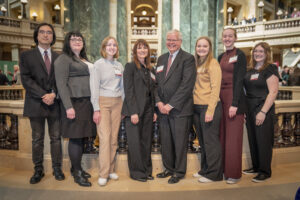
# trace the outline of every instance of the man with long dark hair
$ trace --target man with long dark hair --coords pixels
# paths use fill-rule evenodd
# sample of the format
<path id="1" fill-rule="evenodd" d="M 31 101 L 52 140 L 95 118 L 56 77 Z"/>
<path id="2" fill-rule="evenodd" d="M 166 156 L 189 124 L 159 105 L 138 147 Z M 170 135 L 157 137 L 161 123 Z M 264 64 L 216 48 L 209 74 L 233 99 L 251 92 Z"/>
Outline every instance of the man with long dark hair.
<path id="1" fill-rule="evenodd" d="M 43 158 L 44 139 L 45 131 L 45 121 L 47 120 L 49 136 L 50 137 L 52 165 L 53 169 L 53 174 L 56 180 L 64 180 L 65 177 L 61 169 L 62 161 L 62 156 L 61 137 L 59 123 L 59 105 L 56 99 L 57 90 L 55 81 L 53 64 L 58 55 L 58 54 L 51 50 L 51 46 L 55 43 L 56 37 L 52 24 L 42 23 L 37 26 L 34 32 L 33 37 L 37 47 L 28 51 L 23 52 L 20 57 L 20 63 L 21 79 L 26 92 L 24 107 L 24 116 L 29 117 L 32 130 L 32 158 L 34 165 L 34 173 L 30 180 L 30 184 L 36 184 L 44 177 Z"/>

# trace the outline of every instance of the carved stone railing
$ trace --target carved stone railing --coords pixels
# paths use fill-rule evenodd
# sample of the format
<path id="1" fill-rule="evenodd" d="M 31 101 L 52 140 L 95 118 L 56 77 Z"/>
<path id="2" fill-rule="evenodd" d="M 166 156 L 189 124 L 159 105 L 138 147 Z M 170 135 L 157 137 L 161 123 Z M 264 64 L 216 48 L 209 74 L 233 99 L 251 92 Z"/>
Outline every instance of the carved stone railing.
<path id="1" fill-rule="evenodd" d="M 256 42 L 263 40 L 271 45 L 288 45 L 288 44 L 292 45 L 296 43 L 300 40 L 300 34 L 299 36 L 300 28 L 300 18 L 291 18 L 287 19 L 283 19 L 267 21 L 262 22 L 258 22 L 251 24 L 232 26 L 226 26 L 226 28 L 230 27 L 236 29 L 237 33 L 237 42 L 235 43 L 236 47 L 241 48 L 250 48 L 254 46 Z"/>
<path id="2" fill-rule="evenodd" d="M 300 144 L 300 100 L 288 100 L 290 101 L 282 100 L 276 100 L 275 103 L 275 111 L 276 113 L 275 118 L 274 143 L 274 147 L 284 147 L 299 146 Z"/>
<path id="3" fill-rule="evenodd" d="M 277 96 L 277 100 L 300 100 L 300 87 L 298 86 L 280 86 L 279 89 L 279 91 Z"/>
<path id="4" fill-rule="evenodd" d="M 22 85 L 13 85 L 11 86 L 0 86 L 0 100 L 21 100 L 25 98 L 25 90 Z"/>
<path id="5" fill-rule="evenodd" d="M 15 44 L 21 46 L 21 48 L 26 49 L 30 49 L 33 43 L 34 43 L 33 38 L 33 32 L 36 27 L 39 23 L 31 20 L 23 19 L 17 19 L 6 17 L 0 16 L 0 43 L 6 43 Z M 64 33 L 63 26 L 59 24 L 53 24 L 54 30 L 55 28 L 56 38 L 56 42 L 54 46 L 53 47 L 55 51 L 62 51 L 63 42 L 64 38 Z"/>
<path id="6" fill-rule="evenodd" d="M 155 27 L 132 27 L 132 35 L 153 35 L 157 36 L 157 30 L 159 30 Z"/>

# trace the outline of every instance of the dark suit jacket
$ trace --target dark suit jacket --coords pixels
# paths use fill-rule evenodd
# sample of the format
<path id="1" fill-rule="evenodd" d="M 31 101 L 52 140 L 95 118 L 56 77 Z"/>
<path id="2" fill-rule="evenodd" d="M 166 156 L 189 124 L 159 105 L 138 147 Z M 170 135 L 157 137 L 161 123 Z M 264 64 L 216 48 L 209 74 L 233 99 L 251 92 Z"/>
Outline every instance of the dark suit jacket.
<path id="1" fill-rule="evenodd" d="M 123 75 L 125 98 L 123 103 L 122 114 L 126 116 L 130 116 L 133 114 L 137 114 L 141 117 L 143 115 L 146 107 L 147 99 L 148 97 L 149 99 L 149 93 L 152 100 L 152 108 L 154 111 L 154 103 L 155 101 L 154 96 L 155 84 L 154 80 L 150 77 L 150 72 L 149 70 L 146 76 L 144 72 L 142 69 L 138 69 L 135 63 L 133 62 L 132 62 L 125 65 L 125 69 Z M 146 83 L 146 78 L 150 78 L 150 92 L 149 90 Z"/>
<path id="2" fill-rule="evenodd" d="M 42 56 L 38 48 L 36 48 L 23 52 L 20 57 L 20 65 L 21 77 L 22 83 L 26 91 L 25 101 L 24 106 L 24 116 L 31 117 L 59 117 L 59 106 L 57 100 L 53 104 L 49 106 L 44 103 L 43 102 L 41 97 L 46 94 L 52 92 L 57 93 L 57 91 L 54 74 L 54 67 L 53 63 L 58 56 L 59 55 L 51 50 L 51 72 L 49 76 Z"/>
<path id="3" fill-rule="evenodd" d="M 237 60 L 238 61 L 234 63 L 233 82 L 233 95 L 232 106 L 236 107 L 238 108 L 237 113 L 237 114 L 241 114 L 246 112 L 247 107 L 246 106 L 246 101 L 245 94 L 243 88 L 243 84 L 244 76 L 246 75 L 247 61 L 244 52 L 239 49 L 237 49 L 236 53 L 238 57 Z M 218 56 L 218 60 L 220 64 L 220 62 L 224 53 L 222 53 L 222 54 Z"/>
<path id="4" fill-rule="evenodd" d="M 196 74 L 196 70 L 194 56 L 180 49 L 175 59 L 172 64 L 167 76 L 165 77 L 167 66 L 168 61 L 169 53 L 166 53 L 160 56 L 158 59 L 156 71 L 156 79 L 157 85 L 156 102 L 162 102 L 166 104 L 169 104 L 174 107 L 171 111 L 169 115 L 178 116 L 189 116 L 193 114 L 193 89 L 195 84 Z M 159 66 L 164 66 L 162 72 L 158 72 L 157 70 Z"/>

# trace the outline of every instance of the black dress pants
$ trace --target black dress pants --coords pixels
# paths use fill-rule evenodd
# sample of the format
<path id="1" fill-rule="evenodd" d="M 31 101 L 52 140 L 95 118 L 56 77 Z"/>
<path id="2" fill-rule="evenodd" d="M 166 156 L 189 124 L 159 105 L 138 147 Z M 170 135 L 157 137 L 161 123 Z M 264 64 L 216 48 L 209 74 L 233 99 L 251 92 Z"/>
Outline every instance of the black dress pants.
<path id="1" fill-rule="evenodd" d="M 160 124 L 159 122 L 159 128 L 161 140 L 161 144 L 162 158 L 163 164 L 167 171 L 171 172 L 175 176 L 182 178 L 186 175 L 187 157 L 187 151 L 189 131 L 191 126 L 191 122 L 192 116 L 187 116 L 181 117 L 166 115 L 159 115 Z"/>
<path id="2" fill-rule="evenodd" d="M 43 169 L 43 163 L 44 147 L 45 125 L 45 120 L 47 120 L 48 124 L 48 129 L 50 140 L 50 149 L 51 153 L 52 165 L 53 169 L 57 168 L 61 168 L 62 164 L 62 148 L 61 144 L 60 123 L 59 118 L 51 117 L 30 117 L 30 122 L 32 130 L 32 158 L 34 165 L 34 169 L 38 171 Z"/>
<path id="3" fill-rule="evenodd" d="M 215 181 L 219 181 L 223 179 L 222 153 L 221 145 L 219 137 L 220 131 L 219 132 L 222 113 L 222 109 L 221 104 L 219 101 L 216 106 L 212 122 L 205 122 L 205 116 L 207 109 L 208 105 L 194 105 L 194 119 L 193 121 L 201 148 L 201 169 L 198 173 L 203 176 L 211 180 Z"/>
<path id="4" fill-rule="evenodd" d="M 125 126 L 127 135 L 128 149 L 128 164 L 130 173 L 130 177 L 136 179 L 145 178 L 150 175 L 152 175 L 152 170 L 151 151 L 152 141 L 153 119 L 153 112 L 150 106 L 145 109 L 143 116 L 139 116 L 139 120 L 138 124 L 132 124 L 130 116 L 125 118 Z"/>
<path id="5" fill-rule="evenodd" d="M 256 123 L 256 116 L 257 112 L 247 112 L 246 124 L 248 135 L 249 144 L 251 156 L 252 161 L 253 169 L 259 171 L 257 172 L 270 177 L 271 175 L 271 168 L 272 154 L 274 139 L 274 120 L 275 110 L 273 105 L 266 115 L 265 119 L 262 125 L 256 126 L 255 121 Z"/>

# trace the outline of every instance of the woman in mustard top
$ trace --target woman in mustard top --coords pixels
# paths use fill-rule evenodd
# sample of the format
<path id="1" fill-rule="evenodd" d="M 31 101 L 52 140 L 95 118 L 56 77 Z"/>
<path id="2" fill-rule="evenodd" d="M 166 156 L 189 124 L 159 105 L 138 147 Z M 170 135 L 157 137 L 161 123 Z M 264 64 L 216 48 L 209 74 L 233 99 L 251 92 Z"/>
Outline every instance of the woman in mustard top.
<path id="1" fill-rule="evenodd" d="M 204 183 L 215 181 L 219 181 L 223 179 L 222 156 L 221 145 L 219 139 L 219 132 L 222 110 L 222 109 L 219 97 L 222 73 L 218 61 L 213 57 L 211 40 L 207 37 L 201 37 L 196 41 L 195 52 L 195 60 L 197 71 L 197 76 L 195 84 L 193 97 L 194 99 L 194 123 L 201 148 L 201 170 L 192 176 L 199 178 L 199 182 Z"/>

